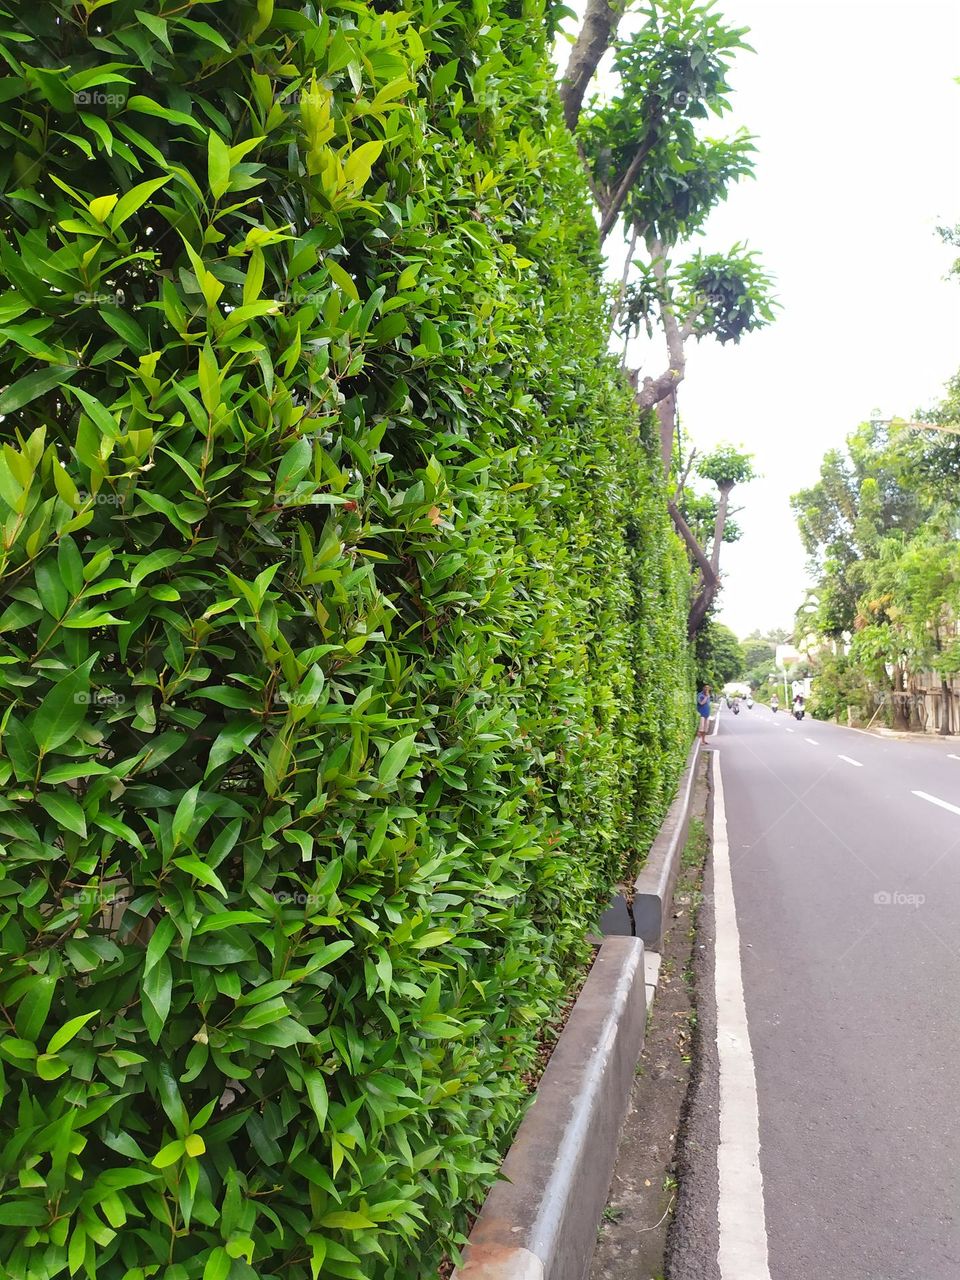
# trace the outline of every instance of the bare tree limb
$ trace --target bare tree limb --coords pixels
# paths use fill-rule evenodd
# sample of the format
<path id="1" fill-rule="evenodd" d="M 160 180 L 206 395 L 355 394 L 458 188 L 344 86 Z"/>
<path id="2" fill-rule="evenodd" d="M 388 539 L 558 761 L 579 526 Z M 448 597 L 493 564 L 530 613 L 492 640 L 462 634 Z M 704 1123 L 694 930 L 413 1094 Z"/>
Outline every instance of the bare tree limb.
<path id="1" fill-rule="evenodd" d="M 678 483 L 675 495 L 675 501 L 679 500 L 682 496 L 685 488 L 686 482 L 692 469 L 694 462 L 698 455 L 698 450 L 694 447 L 691 452 Z"/>
<path id="2" fill-rule="evenodd" d="M 697 561 L 701 571 L 701 583 L 699 591 L 691 606 L 688 616 L 688 637 L 692 639 L 703 625 L 708 611 L 720 587 L 719 560 L 723 536 L 728 515 L 729 497 L 733 484 L 718 485 L 720 492 L 720 499 L 716 516 L 709 568 L 709 574 L 703 573 L 703 566 L 698 557 Z"/>
<path id="3" fill-rule="evenodd" d="M 626 7 L 626 0 L 588 0 L 582 25 L 571 52 L 560 89 L 565 123 L 572 132 L 576 127 L 588 87 L 605 52 L 612 42 Z"/>
<path id="4" fill-rule="evenodd" d="M 653 121 L 619 184 L 602 211 L 602 217 L 599 232 L 601 245 L 613 228 L 629 193 L 636 180 L 643 162 L 658 139 L 659 118 Z"/>
<path id="5" fill-rule="evenodd" d="M 628 281 L 638 238 L 640 233 L 639 228 L 634 225 L 621 279 L 616 302 L 612 310 L 610 324 L 610 332 L 613 333 L 623 309 Z"/>
<path id="6" fill-rule="evenodd" d="M 718 580 L 711 563 L 673 500 L 668 500 L 668 510 L 674 525 L 699 569 L 704 584 L 718 585 Z"/>
<path id="7" fill-rule="evenodd" d="M 697 321 L 706 308 L 706 301 L 702 302 L 688 315 L 681 328 L 681 337 L 685 341 L 690 337 L 694 330 Z"/>

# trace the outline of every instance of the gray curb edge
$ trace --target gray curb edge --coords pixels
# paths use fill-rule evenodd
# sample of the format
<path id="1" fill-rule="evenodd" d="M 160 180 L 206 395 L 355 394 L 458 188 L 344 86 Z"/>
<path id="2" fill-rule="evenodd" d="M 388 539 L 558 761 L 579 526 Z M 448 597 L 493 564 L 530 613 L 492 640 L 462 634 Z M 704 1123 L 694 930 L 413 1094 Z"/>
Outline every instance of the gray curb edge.
<path id="1" fill-rule="evenodd" d="M 464 1252 L 464 1265 L 454 1273 L 454 1280 L 584 1280 L 592 1260 L 598 1223 L 607 1198 L 617 1152 L 618 1134 L 627 1110 L 636 1064 L 643 1047 L 646 1018 L 643 943 L 633 936 L 606 938 L 561 1034 L 531 1105 L 502 1164 L 503 1178 L 490 1190 Z"/>
<path id="2" fill-rule="evenodd" d="M 633 911 L 635 933 L 649 950 L 660 953 L 679 870 L 680 856 L 685 843 L 689 822 L 690 806 L 700 749 L 699 739 L 695 737 L 675 797 L 634 884 Z"/>

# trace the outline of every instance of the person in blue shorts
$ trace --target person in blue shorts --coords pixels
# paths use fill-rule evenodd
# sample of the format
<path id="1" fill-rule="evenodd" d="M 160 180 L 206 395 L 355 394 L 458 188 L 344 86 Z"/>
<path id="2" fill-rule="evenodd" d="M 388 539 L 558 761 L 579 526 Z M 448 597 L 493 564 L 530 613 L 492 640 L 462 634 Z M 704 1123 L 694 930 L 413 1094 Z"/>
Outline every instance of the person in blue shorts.
<path id="1" fill-rule="evenodd" d="M 700 728 L 698 733 L 702 743 L 706 741 L 707 728 L 711 712 L 711 689 L 709 685 L 704 685 L 701 691 L 696 694 L 697 708 L 700 718 Z"/>

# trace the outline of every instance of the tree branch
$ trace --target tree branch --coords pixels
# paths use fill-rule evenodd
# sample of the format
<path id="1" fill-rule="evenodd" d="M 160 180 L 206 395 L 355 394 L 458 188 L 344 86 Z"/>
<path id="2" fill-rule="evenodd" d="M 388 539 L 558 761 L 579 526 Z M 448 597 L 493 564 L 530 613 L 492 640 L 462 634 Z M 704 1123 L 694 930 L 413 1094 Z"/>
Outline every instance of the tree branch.
<path id="1" fill-rule="evenodd" d="M 576 128 L 586 91 L 606 50 L 611 44 L 626 7 L 626 0 L 588 0 L 583 22 L 571 52 L 560 89 L 560 96 L 566 125 L 572 131 Z"/>
<path id="2" fill-rule="evenodd" d="M 639 147 L 607 205 L 603 210 L 599 233 L 601 245 L 615 225 L 620 212 L 638 175 L 643 162 L 658 139 L 659 116 L 651 124 L 645 137 Z"/>
<path id="3" fill-rule="evenodd" d="M 701 547 L 673 500 L 668 500 L 667 507 L 674 525 L 684 542 L 689 552 L 699 568 L 704 585 L 718 586 L 718 580 L 710 561 Z"/>
<path id="4" fill-rule="evenodd" d="M 639 236 L 639 228 L 634 225 L 615 305 L 611 314 L 610 331 L 612 335 L 623 309 L 630 270 L 633 264 L 633 258 Z"/>
<path id="5" fill-rule="evenodd" d="M 688 315 L 681 328 L 681 336 L 684 342 L 690 337 L 694 330 L 697 321 L 706 308 L 707 304 L 705 301 L 701 303 Z"/>
<path id="6" fill-rule="evenodd" d="M 692 469 L 693 464 L 698 454 L 697 448 L 693 448 L 688 459 L 677 486 L 675 497 L 675 501 L 682 497 L 685 487 L 686 482 Z"/>

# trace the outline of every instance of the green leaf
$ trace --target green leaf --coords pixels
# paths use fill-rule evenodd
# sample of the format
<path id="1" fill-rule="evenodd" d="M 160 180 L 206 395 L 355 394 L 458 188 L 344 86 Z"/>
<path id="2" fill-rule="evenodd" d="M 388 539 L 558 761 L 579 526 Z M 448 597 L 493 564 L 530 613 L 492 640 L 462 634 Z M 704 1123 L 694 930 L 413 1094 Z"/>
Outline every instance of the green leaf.
<path id="1" fill-rule="evenodd" d="M 86 1024 L 100 1013 L 100 1008 L 88 1013 L 76 1016 L 61 1027 L 51 1038 L 47 1046 L 46 1053 L 50 1055 L 57 1053 L 69 1043 Z"/>
<path id="2" fill-rule="evenodd" d="M 356 1212 L 338 1210 L 327 1213 L 319 1219 L 320 1226 L 350 1230 L 360 1230 L 370 1228 L 375 1228 L 376 1224 L 366 1215 Z"/>
<path id="3" fill-rule="evenodd" d="M 220 402 L 220 373 L 211 344 L 207 338 L 200 352 L 199 361 L 199 384 L 202 402 L 208 413 L 213 414 L 217 409 Z"/>
<path id="4" fill-rule="evenodd" d="M 324 264 L 326 269 L 335 283 L 355 302 L 359 302 L 359 294 L 355 283 L 350 275 L 332 258 L 327 258 Z"/>
<path id="5" fill-rule="evenodd" d="M 215 133 L 211 131 L 208 137 L 208 182 L 210 190 L 215 199 L 219 200 L 226 192 L 230 184 L 231 166 L 231 158 L 229 146 Z"/>
<path id="6" fill-rule="evenodd" d="M 277 492 L 283 492 L 291 488 L 305 475 L 311 464 L 313 456 L 313 448 L 310 440 L 305 437 L 301 437 L 284 454 L 277 471 L 276 486 Z"/>
<path id="7" fill-rule="evenodd" d="M 60 680 L 47 694 L 28 722 L 28 727 L 40 751 L 46 753 L 60 746 L 72 738 L 86 717 L 89 686 L 89 671 L 96 658 L 96 654 Z"/>
<path id="8" fill-rule="evenodd" d="M 157 965 L 165 955 L 174 939 L 178 936 L 176 926 L 170 916 L 165 916 L 158 924 L 147 946 L 144 969 L 145 974 Z"/>
<path id="9" fill-rule="evenodd" d="M 53 793 L 39 793 L 36 800 L 46 812 L 62 827 L 83 837 L 87 835 L 86 819 L 83 810 L 77 801 L 67 796 Z"/>
<path id="10" fill-rule="evenodd" d="M 383 758 L 379 767 L 378 778 L 381 785 L 385 785 L 395 780 L 403 770 L 413 753 L 416 745 L 416 733 L 413 733 L 399 740 L 391 746 Z"/>
<path id="11" fill-rule="evenodd" d="M 4 1198 L 0 1203 L 0 1225 L 18 1227 L 40 1226 L 48 1222 L 50 1218 L 50 1212 L 40 1198 L 22 1199 Z"/>
<path id="12" fill-rule="evenodd" d="M 173 847 L 177 847 L 183 843 L 193 821 L 199 793 L 199 782 L 183 794 L 178 804 L 172 823 Z"/>
<path id="13" fill-rule="evenodd" d="M 420 343 L 429 355 L 438 355 L 442 353 L 442 342 L 436 326 L 429 318 L 425 317 L 421 322 L 420 333 Z"/>
<path id="14" fill-rule="evenodd" d="M 45 1023 L 51 1004 L 56 985 L 56 978 L 49 975 L 38 975 L 33 977 L 27 990 L 18 1003 L 15 1022 L 18 1035 L 28 1041 L 36 1043 Z"/>
<path id="15" fill-rule="evenodd" d="M 131 586 L 135 588 L 147 577 L 154 573 L 178 563 L 182 558 L 182 552 L 171 549 L 164 549 L 149 553 L 137 562 L 130 578 Z"/>
<path id="16" fill-rule="evenodd" d="M 56 1080 L 69 1072 L 70 1064 L 56 1055 L 44 1054 L 37 1057 L 35 1065 L 36 1072 L 41 1079 L 48 1081 Z"/>
<path id="17" fill-rule="evenodd" d="M 372 168 L 383 149 L 384 145 L 383 141 L 370 141 L 359 146 L 348 156 L 343 165 L 345 179 L 354 186 L 356 190 L 361 190 L 370 177 Z"/>
<path id="18" fill-rule="evenodd" d="M 304 1071 L 304 1081 L 309 1102 L 317 1120 L 318 1128 L 323 1131 L 328 1113 L 329 1099 L 324 1076 L 319 1070 Z"/>
<path id="19" fill-rule="evenodd" d="M 187 872 L 195 878 L 218 891 L 225 899 L 228 895 L 226 889 L 217 875 L 194 855 L 186 855 L 174 859 L 174 865 Z"/>
<path id="20" fill-rule="evenodd" d="M 226 1248 L 222 1246 L 217 1246 L 210 1253 L 205 1264 L 201 1280 L 228 1280 L 232 1266 L 232 1259 Z"/>
<path id="21" fill-rule="evenodd" d="M 178 1139 L 165 1145 L 154 1157 L 150 1164 L 157 1168 L 165 1168 L 177 1162 L 185 1153 L 185 1141 Z"/>
<path id="22" fill-rule="evenodd" d="M 42 395 L 64 384 L 76 376 L 78 370 L 77 366 L 55 365 L 24 376 L 6 387 L 0 394 L 0 414 L 10 414 Z"/>
<path id="23" fill-rule="evenodd" d="M 170 1009 L 172 989 L 172 975 L 169 959 L 164 954 L 144 976 L 142 985 L 143 1007 L 143 1017 L 151 1040 L 155 1045 L 159 1039 Z"/>
<path id="24" fill-rule="evenodd" d="M 116 204 L 109 218 L 109 226 L 114 231 L 118 230 L 129 217 L 143 206 L 153 193 L 170 181 L 170 174 L 135 185 L 122 195 Z"/>

